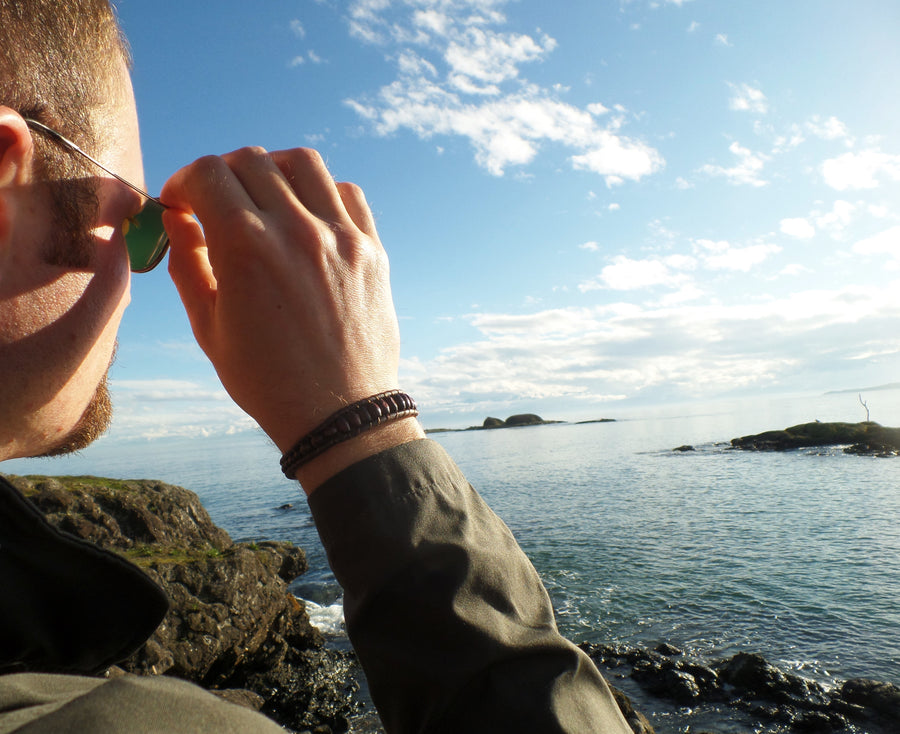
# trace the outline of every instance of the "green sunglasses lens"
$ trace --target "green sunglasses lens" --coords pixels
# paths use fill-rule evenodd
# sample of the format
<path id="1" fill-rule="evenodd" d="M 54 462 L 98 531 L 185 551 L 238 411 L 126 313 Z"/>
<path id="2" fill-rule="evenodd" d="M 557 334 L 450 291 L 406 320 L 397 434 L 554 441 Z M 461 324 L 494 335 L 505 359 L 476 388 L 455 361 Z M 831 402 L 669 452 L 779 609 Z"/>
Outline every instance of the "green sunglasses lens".
<path id="1" fill-rule="evenodd" d="M 163 258 L 168 248 L 168 238 L 162 223 L 162 215 L 164 208 L 154 200 L 148 200 L 142 210 L 128 221 L 128 228 L 125 236 L 125 240 L 132 272 L 143 273 L 152 270 Z"/>

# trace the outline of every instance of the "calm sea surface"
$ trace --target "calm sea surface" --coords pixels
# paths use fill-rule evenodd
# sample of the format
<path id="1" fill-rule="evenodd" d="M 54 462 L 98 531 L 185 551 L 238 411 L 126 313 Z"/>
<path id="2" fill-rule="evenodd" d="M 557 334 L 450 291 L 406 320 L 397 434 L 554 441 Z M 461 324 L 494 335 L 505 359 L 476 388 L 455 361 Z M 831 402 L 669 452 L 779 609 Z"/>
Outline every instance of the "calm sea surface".
<path id="1" fill-rule="evenodd" d="M 865 417 L 854 393 L 814 397 L 699 405 L 622 414 L 615 423 L 551 425 L 498 431 L 432 434 L 454 457 L 473 484 L 512 529 L 549 587 L 563 632 L 575 641 L 618 642 L 652 646 L 663 640 L 708 659 L 743 651 L 760 652 L 771 662 L 824 682 L 855 676 L 900 683 L 900 460 L 844 455 L 839 449 L 780 453 L 735 452 L 721 444 L 734 437 L 817 419 L 859 421 Z M 290 539 L 307 549 L 312 569 L 295 588 L 296 594 L 328 606 L 341 596 L 328 570 L 302 495 L 278 473 L 278 451 L 259 433 L 223 438 L 97 446 L 81 456 L 54 460 L 7 462 L 0 467 L 6 473 L 93 474 L 126 478 L 156 478 L 188 487 L 200 495 L 214 520 L 238 539 Z M 900 425 L 900 391 L 868 393 L 873 419 L 885 425 Z M 690 711 L 658 710 L 658 732 L 683 730 L 695 721 Z M 683 443 L 695 446 L 694 452 L 672 452 Z"/>

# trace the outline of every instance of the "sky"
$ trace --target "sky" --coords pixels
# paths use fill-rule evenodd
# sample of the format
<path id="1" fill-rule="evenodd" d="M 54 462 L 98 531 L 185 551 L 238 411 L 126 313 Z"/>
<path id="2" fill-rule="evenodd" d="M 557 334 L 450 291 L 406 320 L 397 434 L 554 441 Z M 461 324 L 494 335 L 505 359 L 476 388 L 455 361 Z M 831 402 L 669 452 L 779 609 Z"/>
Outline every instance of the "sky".
<path id="1" fill-rule="evenodd" d="M 486 417 L 534 411 L 549 419 L 582 420 L 623 416 L 642 406 L 734 396 L 815 393 L 900 382 L 900 94 L 899 4 L 894 0 L 601 0 L 550 3 L 545 0 L 219 0 L 215 3 L 118 0 L 119 16 L 131 43 L 147 185 L 155 193 L 172 172 L 200 156 L 253 144 L 275 149 L 308 145 L 321 151 L 335 177 L 364 187 L 391 261 L 393 290 L 403 337 L 401 383 L 418 401 L 426 428 L 478 425 Z M 135 278 L 111 380 L 117 415 L 109 440 L 228 434 L 254 428 L 253 422 L 233 405 L 197 346 L 165 268 Z"/>

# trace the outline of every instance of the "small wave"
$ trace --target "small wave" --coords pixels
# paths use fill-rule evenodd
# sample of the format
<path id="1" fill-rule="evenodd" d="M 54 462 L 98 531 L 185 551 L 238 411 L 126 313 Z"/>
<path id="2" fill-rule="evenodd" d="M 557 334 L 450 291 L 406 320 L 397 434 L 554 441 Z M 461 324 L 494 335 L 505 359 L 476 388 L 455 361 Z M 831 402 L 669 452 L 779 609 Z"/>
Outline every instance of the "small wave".
<path id="1" fill-rule="evenodd" d="M 320 605 L 312 601 L 307 600 L 303 600 L 311 623 L 315 627 L 321 632 L 326 635 L 333 636 L 341 636 L 345 635 L 343 606 L 341 601 L 339 601 L 327 606 Z"/>

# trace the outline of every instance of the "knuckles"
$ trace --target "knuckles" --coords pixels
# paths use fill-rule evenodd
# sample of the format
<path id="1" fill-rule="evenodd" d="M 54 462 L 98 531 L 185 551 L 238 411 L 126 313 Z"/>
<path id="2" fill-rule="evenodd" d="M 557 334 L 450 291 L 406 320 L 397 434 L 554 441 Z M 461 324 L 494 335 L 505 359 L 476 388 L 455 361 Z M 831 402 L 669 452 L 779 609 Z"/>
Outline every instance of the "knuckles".
<path id="1" fill-rule="evenodd" d="M 351 182 L 338 182 L 336 185 L 342 196 L 351 198 L 360 201 L 365 201 L 365 195 L 361 186 Z"/>
<path id="2" fill-rule="evenodd" d="M 325 168 L 325 164 L 321 155 L 317 150 L 310 148 L 295 148 L 281 154 L 288 160 L 303 168 Z"/>
<path id="3" fill-rule="evenodd" d="M 267 150 L 260 146 L 246 146 L 224 156 L 224 160 L 231 166 L 237 168 L 262 164 L 268 164 L 271 159 Z"/>

